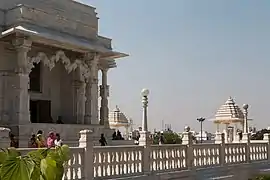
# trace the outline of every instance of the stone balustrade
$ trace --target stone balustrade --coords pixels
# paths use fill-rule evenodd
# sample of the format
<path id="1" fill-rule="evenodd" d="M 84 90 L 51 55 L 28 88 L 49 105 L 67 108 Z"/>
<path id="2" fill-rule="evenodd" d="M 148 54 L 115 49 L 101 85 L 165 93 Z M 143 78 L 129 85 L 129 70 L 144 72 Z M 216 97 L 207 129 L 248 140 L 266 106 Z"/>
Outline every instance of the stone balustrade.
<path id="1" fill-rule="evenodd" d="M 170 179 L 172 178 L 189 180 L 194 179 L 214 179 L 219 176 L 226 177 L 223 179 L 229 179 L 246 180 L 253 175 L 259 173 L 259 170 L 269 166 L 270 158 L 270 138 L 258 142 L 254 141 L 245 143 L 232 143 L 228 144 L 222 139 L 221 143 L 217 144 L 193 144 L 189 139 L 189 133 L 185 138 L 184 144 L 166 145 L 153 145 L 139 146 L 135 145 L 127 146 L 106 146 L 102 147 L 93 145 L 91 130 L 85 130 L 80 132 L 81 138 L 79 143 L 79 147 L 71 147 L 71 158 L 67 166 L 63 180 L 117 179 Z M 20 150 L 23 154 L 34 149 L 25 148 Z M 144 157 L 149 157 L 149 161 L 145 161 Z M 245 173 L 240 176 L 238 175 L 240 172 Z M 270 137 L 269 135 L 264 137 Z"/>

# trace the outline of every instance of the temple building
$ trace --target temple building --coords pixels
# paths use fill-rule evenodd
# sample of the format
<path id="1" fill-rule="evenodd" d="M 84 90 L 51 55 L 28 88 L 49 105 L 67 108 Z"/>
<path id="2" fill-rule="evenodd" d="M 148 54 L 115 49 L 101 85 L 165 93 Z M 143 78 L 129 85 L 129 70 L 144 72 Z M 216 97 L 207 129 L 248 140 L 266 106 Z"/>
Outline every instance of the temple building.
<path id="1" fill-rule="evenodd" d="M 130 122 L 124 113 L 120 111 L 119 107 L 117 105 L 114 110 L 109 113 L 109 124 L 111 129 L 117 129 L 124 128 L 125 130 L 125 136 L 127 140 L 128 138 L 129 134 L 132 130 L 132 122 Z"/>
<path id="2" fill-rule="evenodd" d="M 115 60 L 128 55 L 112 50 L 112 40 L 98 34 L 98 18 L 95 8 L 72 0 L 48 0 L 44 1 L 38 0 L 9 0 L 7 1 L 0 1 L 0 50 L 1 54 L 0 61 L 0 124 L 10 128 L 15 135 L 19 137 L 21 147 L 26 146 L 31 133 L 35 133 L 40 129 L 46 133 L 52 130 L 61 134 L 63 139 L 70 142 L 78 140 L 78 131 L 86 128 L 91 129 L 95 133 L 97 138 L 102 133 L 110 132 L 108 116 L 109 110 L 108 106 L 109 86 L 107 81 L 108 71 L 116 66 Z M 99 110 L 99 97 L 101 106 Z M 98 77 L 101 70 L 101 78 Z"/>
<path id="3" fill-rule="evenodd" d="M 237 105 L 232 97 L 229 97 L 229 98 L 217 111 L 213 120 L 213 121 L 216 125 L 216 131 L 218 132 L 222 131 L 225 135 L 225 141 L 227 142 L 231 142 L 236 141 L 234 142 L 239 142 L 239 133 L 244 132 L 244 119 L 245 117 L 243 112 L 241 108 Z M 220 129 L 222 125 L 225 126 L 223 130 Z"/>

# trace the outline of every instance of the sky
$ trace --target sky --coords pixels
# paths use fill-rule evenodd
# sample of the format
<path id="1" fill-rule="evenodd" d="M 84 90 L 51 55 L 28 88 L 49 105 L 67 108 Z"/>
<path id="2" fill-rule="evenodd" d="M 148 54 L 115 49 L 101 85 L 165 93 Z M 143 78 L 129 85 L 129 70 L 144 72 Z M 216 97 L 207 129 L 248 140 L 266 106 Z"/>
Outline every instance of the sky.
<path id="1" fill-rule="evenodd" d="M 270 51 L 269 47 L 270 37 L 270 0 L 264 0 L 257 1 L 251 0 L 206 0 L 202 1 L 194 0 L 94 0 L 84 0 L 83 2 L 95 7 L 99 18 L 99 34 L 113 39 L 113 46 L 115 50 L 128 53 L 129 57 L 117 60 L 118 67 L 109 71 L 110 98 L 109 102 L 111 110 L 117 105 L 129 117 L 133 119 L 135 126 L 140 126 L 142 119 L 142 106 L 140 94 L 142 88 L 150 89 L 149 102 L 149 111 L 148 121 L 150 129 L 162 129 L 162 121 L 166 124 L 171 124 L 173 130 L 181 132 L 187 125 L 194 129 L 199 131 L 200 124 L 195 120 L 199 117 L 213 118 L 216 111 L 231 95 L 239 106 L 245 103 L 250 104 L 249 117 L 253 119 L 252 125 L 262 128 L 270 126 L 269 118 L 270 98 L 270 84 L 269 80 L 270 74 Z M 211 131 L 216 127 L 209 120 L 204 123 L 204 129 Z"/>

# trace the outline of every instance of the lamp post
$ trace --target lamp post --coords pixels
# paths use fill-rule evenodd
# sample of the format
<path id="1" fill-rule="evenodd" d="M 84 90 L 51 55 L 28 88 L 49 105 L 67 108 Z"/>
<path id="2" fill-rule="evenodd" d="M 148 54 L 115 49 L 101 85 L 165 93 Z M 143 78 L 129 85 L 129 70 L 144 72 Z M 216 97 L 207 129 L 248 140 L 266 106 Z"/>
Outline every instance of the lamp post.
<path id="1" fill-rule="evenodd" d="M 201 137 L 200 136 L 201 140 L 201 144 L 202 142 L 202 135 L 203 123 L 205 120 L 205 118 L 201 117 L 196 119 L 198 120 L 197 121 L 201 123 L 201 128 L 200 135 Z"/>
<path id="2" fill-rule="evenodd" d="M 143 107 L 143 116 L 142 127 L 143 129 L 141 130 L 145 131 L 148 131 L 147 118 L 147 114 L 148 100 L 149 90 L 147 89 L 143 89 L 141 92 Z"/>
<path id="3" fill-rule="evenodd" d="M 248 133 L 248 111 L 249 105 L 248 104 L 244 104 L 243 106 L 244 112 L 243 110 L 244 116 L 244 133 Z"/>

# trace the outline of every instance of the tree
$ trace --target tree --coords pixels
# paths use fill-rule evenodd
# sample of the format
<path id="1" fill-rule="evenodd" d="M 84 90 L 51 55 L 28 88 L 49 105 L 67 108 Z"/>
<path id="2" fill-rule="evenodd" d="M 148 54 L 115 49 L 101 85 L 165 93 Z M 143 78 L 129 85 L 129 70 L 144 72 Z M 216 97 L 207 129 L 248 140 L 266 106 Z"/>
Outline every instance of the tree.
<path id="1" fill-rule="evenodd" d="M 21 153 L 14 148 L 5 149 L 0 152 L 0 180 L 19 180 L 17 179 L 24 180 L 62 180 L 64 172 L 64 166 L 70 158 L 70 148 L 66 145 L 52 149 L 41 149 L 32 151 L 25 155 L 21 155 Z"/>
<path id="2" fill-rule="evenodd" d="M 254 180 L 270 180 L 270 175 L 259 175 L 261 176 L 257 176 Z"/>
<path id="3" fill-rule="evenodd" d="M 264 134 L 269 133 L 270 133 L 270 130 L 265 129 L 261 129 L 263 130 L 258 131 L 254 134 L 251 136 L 251 140 L 263 140 L 263 138 Z"/>
<path id="4" fill-rule="evenodd" d="M 163 133 L 164 139 L 165 139 L 164 144 L 180 144 L 182 143 L 182 139 L 181 138 L 177 133 L 170 131 L 166 131 Z M 153 142 L 153 144 L 159 144 L 159 141 L 161 134 L 159 131 L 158 133 L 154 135 Z"/>

